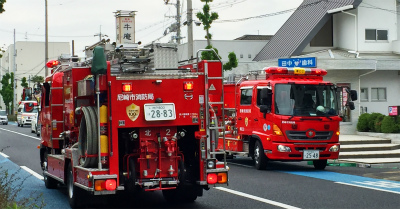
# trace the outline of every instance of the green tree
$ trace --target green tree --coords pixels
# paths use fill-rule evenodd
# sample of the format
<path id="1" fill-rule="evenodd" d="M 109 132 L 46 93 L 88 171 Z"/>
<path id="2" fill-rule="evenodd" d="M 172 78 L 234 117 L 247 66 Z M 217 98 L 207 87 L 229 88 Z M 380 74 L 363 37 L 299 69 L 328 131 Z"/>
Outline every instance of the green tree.
<path id="1" fill-rule="evenodd" d="M 6 0 L 0 0 L 0 13 L 4 12 L 5 11 L 3 5 L 5 4 Z"/>
<path id="2" fill-rule="evenodd" d="M 214 12 L 210 12 L 210 7 L 208 3 L 214 1 L 212 0 L 200 0 L 201 2 L 205 2 L 205 4 L 203 7 L 203 12 L 199 12 L 196 14 L 197 18 L 201 21 L 204 27 L 203 27 L 206 32 L 206 36 L 205 37 L 207 41 L 207 45 L 206 49 L 213 49 L 216 53 L 217 55 L 210 51 L 205 51 L 201 53 L 201 59 L 204 60 L 218 60 L 220 57 L 218 53 L 218 50 L 211 45 L 211 41 L 212 37 L 209 30 L 211 27 L 212 22 L 218 19 L 219 17 L 218 13 Z M 230 70 L 233 68 L 237 67 L 238 63 L 238 61 L 234 52 L 230 52 L 228 56 L 228 62 L 224 64 L 223 68 L 225 71 Z"/>
<path id="3" fill-rule="evenodd" d="M 29 87 L 28 86 L 28 83 L 25 81 L 27 81 L 26 77 L 23 77 L 21 80 L 21 86 L 25 88 Z"/>
<path id="4" fill-rule="evenodd" d="M 11 107 L 13 106 L 13 92 L 14 78 L 14 74 L 12 73 L 6 73 L 1 80 L 2 88 L 0 91 L 0 95 L 2 96 L 4 104 L 5 104 L 7 112 L 9 112 Z M 9 82 L 10 81 L 12 82 Z"/>
<path id="5" fill-rule="evenodd" d="M 40 76 L 36 75 L 32 77 L 31 76 L 31 81 L 34 83 L 43 83 L 44 81 L 44 80 L 43 76 Z"/>
<path id="6" fill-rule="evenodd" d="M 210 13 L 210 7 L 208 4 L 209 2 L 213 2 L 213 0 L 200 0 L 201 2 L 205 2 L 205 4 L 203 7 L 203 14 L 202 12 L 198 12 L 196 15 L 203 24 L 204 26 L 204 30 L 206 30 L 206 34 L 205 38 L 207 39 L 207 45 L 210 46 L 211 44 L 210 40 L 212 39 L 212 35 L 209 32 L 210 27 L 211 29 L 211 25 L 214 20 L 218 19 L 219 16 L 218 13 L 214 12 Z"/>
<path id="7" fill-rule="evenodd" d="M 228 56 L 228 62 L 223 65 L 224 72 L 225 71 L 232 70 L 232 69 L 237 67 L 238 65 L 238 61 L 235 53 L 234 52 L 230 52 Z"/>

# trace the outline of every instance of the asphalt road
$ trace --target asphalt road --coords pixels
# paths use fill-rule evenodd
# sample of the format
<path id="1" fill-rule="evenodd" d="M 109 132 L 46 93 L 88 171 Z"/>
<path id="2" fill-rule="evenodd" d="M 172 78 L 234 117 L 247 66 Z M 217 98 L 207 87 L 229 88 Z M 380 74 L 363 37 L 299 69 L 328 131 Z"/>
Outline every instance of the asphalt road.
<path id="1" fill-rule="evenodd" d="M 161 192 L 142 193 L 135 197 L 122 197 L 115 199 L 100 197 L 95 198 L 91 203 L 96 207 L 113 208 L 239 208 L 368 208 L 400 208 L 400 182 L 386 179 L 399 179 L 400 171 L 398 165 L 392 165 L 392 168 L 370 168 L 329 166 L 323 171 L 317 171 L 305 162 L 292 162 L 288 163 L 278 162 L 270 162 L 266 171 L 259 171 L 253 168 L 251 158 L 236 158 L 228 161 L 229 169 L 229 187 L 213 187 L 208 191 L 204 191 L 203 197 L 198 198 L 195 203 L 174 205 L 167 204 L 163 198 Z M 30 126 L 19 127 L 11 124 L 5 126 L 0 126 L 0 151 L 4 154 L 0 156 L 0 169 L 16 170 L 21 167 L 27 170 L 31 169 L 36 175 L 26 179 L 23 195 L 29 195 L 29 192 L 42 193 L 47 204 L 46 208 L 69 208 L 65 186 L 60 185 L 57 190 L 49 190 L 44 187 L 44 183 L 40 180 L 41 170 L 39 163 L 39 151 L 36 146 L 40 144 L 40 139 L 30 131 Z M 20 175 L 31 175 L 23 169 Z"/>

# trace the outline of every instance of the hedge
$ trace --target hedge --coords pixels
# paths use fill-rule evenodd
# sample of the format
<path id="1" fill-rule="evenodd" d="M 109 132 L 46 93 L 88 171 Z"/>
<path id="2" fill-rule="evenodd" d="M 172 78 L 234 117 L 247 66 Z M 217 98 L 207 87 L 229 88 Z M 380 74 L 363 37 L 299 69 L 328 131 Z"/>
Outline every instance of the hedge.
<path id="1" fill-rule="evenodd" d="M 399 133 L 400 131 L 400 117 L 386 116 L 382 114 L 378 113 L 364 113 L 359 116 L 359 117 L 357 125 L 357 130 L 360 132 L 372 132 L 391 133 Z"/>

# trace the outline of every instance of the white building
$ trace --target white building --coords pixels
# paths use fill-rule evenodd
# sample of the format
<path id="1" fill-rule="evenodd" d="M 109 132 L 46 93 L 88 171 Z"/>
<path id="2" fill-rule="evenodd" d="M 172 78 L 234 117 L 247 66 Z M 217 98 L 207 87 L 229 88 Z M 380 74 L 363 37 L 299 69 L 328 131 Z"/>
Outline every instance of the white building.
<path id="1" fill-rule="evenodd" d="M 17 88 L 16 94 L 17 102 L 21 100 L 22 89 L 21 84 L 21 79 L 25 76 L 29 84 L 28 78 L 36 75 L 45 77 L 45 42 L 32 42 L 20 41 L 15 43 L 16 54 L 15 58 L 16 68 L 16 76 L 15 76 Z M 49 60 L 56 59 L 63 54 L 70 54 L 70 42 L 48 42 L 48 56 Z M 13 72 L 14 54 L 14 44 L 7 47 L 7 49 L 3 56 L 0 60 L 0 81 L 3 74 Z M 0 94 L 0 104 L 5 110 L 5 106 L 2 98 Z M 33 84 L 31 81 L 30 85 L 32 88 Z"/>

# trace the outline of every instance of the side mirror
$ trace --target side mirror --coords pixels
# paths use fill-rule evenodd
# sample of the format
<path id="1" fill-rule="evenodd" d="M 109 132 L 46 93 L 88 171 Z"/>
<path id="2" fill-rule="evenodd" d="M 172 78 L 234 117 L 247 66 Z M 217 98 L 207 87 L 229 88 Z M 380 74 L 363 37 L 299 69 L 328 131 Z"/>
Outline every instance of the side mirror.
<path id="1" fill-rule="evenodd" d="M 355 90 L 350 90 L 350 96 L 352 101 L 356 101 L 358 99 L 357 95 L 357 91 Z"/>
<path id="2" fill-rule="evenodd" d="M 354 110 L 355 108 L 354 102 L 348 102 L 348 107 L 349 105 L 350 110 Z"/>
<path id="3" fill-rule="evenodd" d="M 266 114 L 271 112 L 271 107 L 267 105 L 261 105 L 260 108 L 260 112 L 263 113 L 263 117 L 266 118 Z"/>

